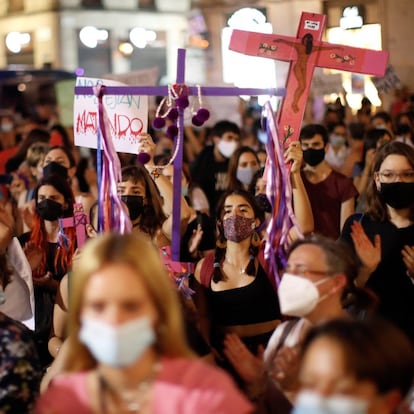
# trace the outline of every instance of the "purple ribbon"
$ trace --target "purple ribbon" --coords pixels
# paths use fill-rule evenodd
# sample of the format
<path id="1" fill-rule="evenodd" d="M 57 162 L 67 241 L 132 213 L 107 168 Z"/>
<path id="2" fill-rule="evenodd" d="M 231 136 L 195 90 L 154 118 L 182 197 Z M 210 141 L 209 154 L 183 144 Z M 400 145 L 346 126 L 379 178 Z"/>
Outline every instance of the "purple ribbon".
<path id="1" fill-rule="evenodd" d="M 58 244 L 60 247 L 64 247 L 67 252 L 69 249 L 69 238 L 65 232 L 64 229 L 62 222 L 62 219 L 59 219 L 59 223 L 58 240 Z"/>
<path id="2" fill-rule="evenodd" d="M 110 131 L 109 121 L 102 101 L 104 85 L 97 85 L 93 88 L 94 95 L 98 97 L 99 107 L 99 130 L 101 131 L 103 152 L 104 153 L 101 184 L 99 191 L 99 196 L 98 200 L 99 204 L 103 205 L 105 198 L 104 190 L 108 189 L 108 195 L 111 205 L 111 212 L 110 221 L 107 226 L 111 230 L 122 233 L 129 232 L 133 229 L 127 212 L 118 194 L 117 185 L 121 180 L 121 164 L 112 140 L 108 135 L 106 131 Z M 101 150 L 98 146 L 98 152 Z"/>
<path id="3" fill-rule="evenodd" d="M 278 138 L 278 129 L 275 122 L 273 110 L 269 101 L 264 106 L 264 112 L 266 119 L 266 126 L 268 138 L 266 145 L 268 160 L 266 180 L 266 194 L 270 201 L 273 207 L 272 212 L 272 216 L 267 227 L 267 240 L 265 248 L 265 256 L 269 263 L 269 269 L 274 275 L 277 286 L 280 282 L 279 268 L 285 266 L 289 232 L 293 225 L 300 236 L 301 234 L 292 206 L 292 190 L 290 180 L 290 168 L 287 168 L 284 159 L 284 150 Z"/>

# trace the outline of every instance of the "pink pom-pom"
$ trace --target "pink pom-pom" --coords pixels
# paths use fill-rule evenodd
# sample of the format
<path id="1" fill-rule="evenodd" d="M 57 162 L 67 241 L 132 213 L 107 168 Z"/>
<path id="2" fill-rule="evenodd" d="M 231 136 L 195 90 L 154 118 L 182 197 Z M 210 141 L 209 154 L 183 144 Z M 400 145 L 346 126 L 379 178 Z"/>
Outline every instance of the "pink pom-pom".
<path id="1" fill-rule="evenodd" d="M 210 112 L 205 108 L 199 108 L 196 115 L 198 118 L 204 122 L 208 120 L 210 116 Z"/>
<path id="2" fill-rule="evenodd" d="M 176 103 L 176 104 L 180 109 L 184 109 L 188 107 L 189 105 L 189 100 L 187 96 L 181 96 L 177 98 Z"/>
<path id="3" fill-rule="evenodd" d="M 178 134 L 178 127 L 175 125 L 170 125 L 167 129 L 166 133 L 169 138 L 174 139 Z"/>
<path id="4" fill-rule="evenodd" d="M 165 125 L 165 119 L 161 117 L 155 117 L 153 121 L 153 127 L 156 129 L 162 129 Z"/>
<path id="5" fill-rule="evenodd" d="M 140 152 L 137 156 L 137 160 L 141 165 L 148 163 L 151 158 L 151 157 L 148 153 L 144 152 Z"/>
<path id="6" fill-rule="evenodd" d="M 178 112 L 177 108 L 171 108 L 171 109 L 168 114 L 167 117 L 169 119 L 173 121 L 175 121 L 178 117 Z"/>
<path id="7" fill-rule="evenodd" d="M 192 117 L 192 124 L 197 127 L 199 127 L 203 125 L 204 121 L 200 119 L 201 118 L 197 115 L 196 115 Z"/>

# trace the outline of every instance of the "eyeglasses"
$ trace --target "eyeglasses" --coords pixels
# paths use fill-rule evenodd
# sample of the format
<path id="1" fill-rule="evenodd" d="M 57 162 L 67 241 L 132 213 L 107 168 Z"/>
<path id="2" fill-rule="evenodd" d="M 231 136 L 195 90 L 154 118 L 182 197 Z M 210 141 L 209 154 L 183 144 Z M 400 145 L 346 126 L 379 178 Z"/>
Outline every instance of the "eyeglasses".
<path id="1" fill-rule="evenodd" d="M 408 170 L 400 172 L 397 172 L 389 170 L 385 170 L 383 171 L 378 172 L 378 174 L 382 182 L 387 183 L 396 182 L 398 178 L 399 180 L 403 182 L 414 182 L 414 170 Z"/>
<path id="2" fill-rule="evenodd" d="M 288 273 L 293 274 L 299 276 L 306 277 L 311 275 L 324 276 L 332 275 L 333 273 L 332 271 L 326 270 L 316 270 L 308 269 L 304 266 L 300 265 L 293 266 L 287 265 L 284 270 L 285 273 Z"/>

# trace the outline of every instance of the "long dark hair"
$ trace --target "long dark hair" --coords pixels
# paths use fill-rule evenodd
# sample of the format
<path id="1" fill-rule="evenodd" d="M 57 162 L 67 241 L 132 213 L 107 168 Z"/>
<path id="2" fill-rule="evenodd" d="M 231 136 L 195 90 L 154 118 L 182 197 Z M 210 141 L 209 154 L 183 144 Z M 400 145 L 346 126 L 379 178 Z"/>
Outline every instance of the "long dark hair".
<path id="1" fill-rule="evenodd" d="M 38 201 L 38 191 L 42 186 L 49 185 L 55 188 L 59 193 L 63 195 L 67 207 L 63 211 L 63 217 L 69 217 L 73 216 L 74 195 L 68 182 L 62 177 L 54 174 L 50 174 L 42 179 L 34 192 L 34 200 L 37 207 Z M 49 247 L 45 225 L 43 219 L 35 212 L 33 219 L 33 227 L 30 236 L 30 241 L 36 246 L 41 248 L 43 253 L 40 265 L 36 271 L 36 276 L 43 276 L 46 268 L 46 258 Z M 76 236 L 75 229 L 70 227 L 64 230 L 69 240 L 67 249 L 59 246 L 54 262 L 55 270 L 63 270 L 66 274 L 71 264 L 76 246 Z"/>
<path id="2" fill-rule="evenodd" d="M 230 158 L 229 162 L 228 171 L 227 178 L 228 176 L 227 188 L 229 191 L 234 190 L 239 190 L 244 189 L 244 185 L 237 179 L 237 171 L 240 157 L 245 153 L 250 153 L 254 155 L 257 161 L 258 167 L 260 163 L 256 153 L 253 149 L 247 146 L 243 146 L 236 149 Z"/>
<path id="3" fill-rule="evenodd" d="M 148 234 L 152 237 L 154 237 L 166 219 L 167 218 L 163 211 L 162 200 L 159 191 L 145 167 L 140 164 L 128 166 L 122 168 L 122 182 L 129 181 L 135 183 L 142 182 L 145 187 L 145 198 L 146 202 L 142 216 L 138 227 L 144 232 Z"/>
<path id="4" fill-rule="evenodd" d="M 71 168 L 75 166 L 76 165 L 76 161 L 74 156 L 72 152 L 69 148 L 64 146 L 57 145 L 49 148 L 48 152 L 46 153 L 46 157 L 51 151 L 56 150 L 60 150 L 65 154 L 68 159 L 69 163 L 69 168 Z"/>
<path id="5" fill-rule="evenodd" d="M 257 204 L 253 195 L 247 191 L 243 190 L 226 191 L 221 197 L 217 205 L 217 212 L 216 217 L 218 217 L 217 222 L 217 242 L 214 254 L 214 262 L 213 281 L 216 283 L 222 280 L 225 280 L 225 276 L 221 270 L 221 263 L 224 258 L 226 250 L 226 243 L 227 241 L 224 235 L 224 231 L 222 223 L 222 219 L 224 215 L 224 207 L 227 196 L 236 195 L 243 197 L 252 208 L 254 213 L 254 218 L 260 219 L 260 223 L 262 223 L 264 219 L 264 214 Z M 259 246 L 257 245 L 251 244 L 249 248 L 250 258 L 249 262 L 245 270 L 247 275 L 255 275 L 256 273 L 255 260 L 258 254 Z"/>
<path id="6" fill-rule="evenodd" d="M 408 145 L 401 142 L 393 141 L 382 146 L 376 153 L 372 169 L 373 173 L 379 172 L 381 166 L 385 159 L 390 155 L 400 155 L 405 157 L 414 170 L 414 149 Z M 384 221 L 389 220 L 389 217 L 386 204 L 381 198 L 374 179 L 369 184 L 367 188 L 367 200 L 368 206 L 366 213 L 372 220 L 379 221 Z M 414 219 L 414 207 L 412 207 L 410 216 L 413 221 Z"/>
<path id="7" fill-rule="evenodd" d="M 307 55 L 310 55 L 312 53 L 313 45 L 313 38 L 312 34 L 308 33 L 304 35 L 302 39 L 302 44 L 306 45 L 305 46 L 305 51 Z"/>
<path id="8" fill-rule="evenodd" d="M 361 170 L 362 171 L 365 167 L 365 159 L 367 151 L 371 149 L 377 150 L 379 146 L 378 143 L 382 143 L 381 142 L 385 135 L 389 135 L 389 140 L 393 139 L 389 131 L 385 129 L 381 128 L 370 128 L 365 134 L 363 140 L 363 151 L 361 161 L 357 163 Z"/>

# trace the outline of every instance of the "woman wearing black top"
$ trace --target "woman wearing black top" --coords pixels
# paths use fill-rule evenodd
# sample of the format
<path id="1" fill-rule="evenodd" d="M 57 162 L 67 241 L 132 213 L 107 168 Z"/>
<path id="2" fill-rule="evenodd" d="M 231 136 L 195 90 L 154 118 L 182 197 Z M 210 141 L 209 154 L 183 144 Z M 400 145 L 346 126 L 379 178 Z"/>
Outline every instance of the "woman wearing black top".
<path id="1" fill-rule="evenodd" d="M 356 281 L 357 286 L 366 286 L 376 293 L 379 299 L 379 313 L 384 317 L 397 325 L 414 341 L 414 149 L 405 144 L 398 142 L 392 142 L 383 146 L 377 151 L 373 164 L 373 178 L 367 190 L 368 207 L 365 214 L 356 214 L 350 217 L 345 224 L 342 232 L 341 239 L 353 246 L 362 264 L 362 269 Z"/>
<path id="2" fill-rule="evenodd" d="M 196 268 L 195 277 L 199 283 L 205 287 L 204 295 L 198 295 L 199 312 L 204 335 L 218 353 L 221 354 L 224 338 L 227 333 L 234 333 L 238 335 L 252 353 L 257 354 L 259 346 L 265 346 L 273 331 L 280 321 L 280 313 L 274 278 L 268 274 L 263 257 L 263 246 L 256 231 L 263 219 L 263 213 L 257 205 L 253 195 L 243 190 L 238 190 L 224 194 L 218 205 L 218 224 L 219 236 L 214 254 L 208 255 L 200 261 Z M 217 362 L 232 373 L 231 365 L 221 355 Z"/>

